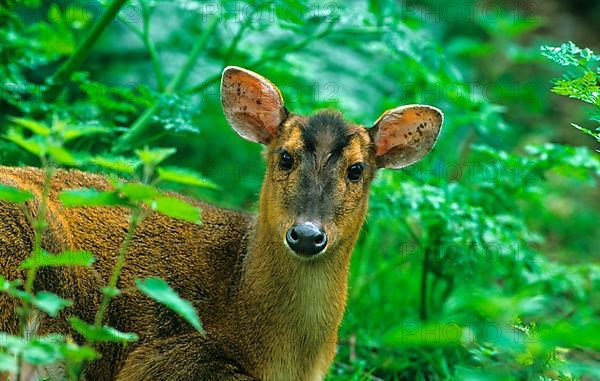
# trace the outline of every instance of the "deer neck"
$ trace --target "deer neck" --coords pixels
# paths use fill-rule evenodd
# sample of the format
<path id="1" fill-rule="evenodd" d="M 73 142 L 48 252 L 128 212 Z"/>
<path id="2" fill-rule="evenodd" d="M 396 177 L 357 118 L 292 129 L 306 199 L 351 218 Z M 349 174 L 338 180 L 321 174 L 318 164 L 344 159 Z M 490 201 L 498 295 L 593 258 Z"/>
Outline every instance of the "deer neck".
<path id="1" fill-rule="evenodd" d="M 248 318 L 241 328 L 253 341 L 253 354 L 256 358 L 258 372 L 264 380 L 278 379 L 319 380 L 326 371 L 335 351 L 337 332 L 345 308 L 348 270 L 354 239 L 342 242 L 333 250 L 325 252 L 323 257 L 307 260 L 295 257 L 283 243 L 283 239 L 265 222 L 269 219 L 259 218 L 256 223 L 254 239 L 250 243 L 244 265 L 239 292 L 239 300 L 243 315 Z"/>
<path id="2" fill-rule="evenodd" d="M 243 294 L 253 298 L 249 302 L 262 304 L 271 311 L 277 311 L 285 322 L 302 321 L 309 323 L 325 319 L 325 317 L 341 315 L 345 306 L 348 268 L 352 245 L 341 245 L 324 253 L 322 257 L 313 259 L 304 259 L 296 257 L 283 243 L 283 239 L 263 226 L 257 226 L 255 239 L 250 245 L 243 271 L 242 286 Z"/>

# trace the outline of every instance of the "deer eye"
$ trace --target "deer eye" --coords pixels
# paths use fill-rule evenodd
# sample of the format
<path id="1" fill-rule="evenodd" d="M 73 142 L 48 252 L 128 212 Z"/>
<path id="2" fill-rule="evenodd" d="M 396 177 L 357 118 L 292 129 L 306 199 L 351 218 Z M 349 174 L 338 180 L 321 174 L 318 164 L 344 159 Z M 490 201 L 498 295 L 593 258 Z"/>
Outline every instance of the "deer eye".
<path id="1" fill-rule="evenodd" d="M 286 151 L 282 151 L 280 154 L 279 167 L 283 170 L 291 170 L 293 166 L 293 159 L 290 154 Z"/>
<path id="2" fill-rule="evenodd" d="M 351 165 L 348 169 L 347 174 L 347 178 L 352 182 L 359 182 L 362 177 L 363 169 L 364 167 L 362 163 L 358 163 Z"/>

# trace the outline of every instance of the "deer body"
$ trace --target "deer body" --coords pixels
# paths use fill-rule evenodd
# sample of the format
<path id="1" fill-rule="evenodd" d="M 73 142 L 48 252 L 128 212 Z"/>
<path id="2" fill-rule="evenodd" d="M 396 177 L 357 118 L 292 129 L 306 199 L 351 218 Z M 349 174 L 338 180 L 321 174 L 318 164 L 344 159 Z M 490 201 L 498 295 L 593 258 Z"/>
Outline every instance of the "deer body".
<path id="1" fill-rule="evenodd" d="M 223 74 L 222 93 L 223 105 L 228 121 L 242 137 L 267 145 L 267 168 L 260 198 L 258 215 L 250 215 L 187 199 L 202 209 L 202 225 L 195 225 L 150 212 L 135 233 L 118 286 L 124 292 L 111 301 L 105 323 L 122 331 L 138 333 L 141 340 L 128 346 L 104 345 L 99 347 L 103 357 L 89 364 L 84 372 L 87 380 L 231 380 L 322 381 L 335 355 L 337 331 L 344 313 L 350 256 L 367 212 L 368 189 L 377 167 L 403 167 L 421 158 L 432 147 L 441 126 L 441 112 L 428 106 L 413 106 L 387 111 L 371 130 L 346 122 L 337 114 L 328 112 L 305 118 L 287 112 L 277 88 L 263 77 L 240 68 L 229 67 Z M 86 187 L 107 190 L 111 186 L 103 177 L 78 171 L 57 171 L 53 177 L 48 206 L 49 228 L 44 232 L 43 245 L 48 252 L 81 249 L 90 251 L 98 258 L 92 269 L 74 267 L 41 269 L 34 288 L 50 291 L 75 302 L 56 319 L 41 316 L 37 333 L 56 332 L 71 333 L 65 318 L 74 314 L 92 323 L 102 296 L 100 290 L 108 281 L 128 225 L 128 209 L 112 207 L 63 208 L 57 198 L 61 190 Z M 0 182 L 33 192 L 36 197 L 23 208 L 0 201 L 0 273 L 9 280 L 24 277 L 17 265 L 31 253 L 33 232 L 25 214 L 37 215 L 44 176 L 38 169 L 0 167 Z M 135 279 L 160 276 L 197 309 L 207 334 L 200 335 L 173 312 L 141 295 L 132 286 Z M 0 331 L 18 332 L 13 301 L 0 294 Z"/>
<path id="2" fill-rule="evenodd" d="M 209 340 L 214 333 L 216 348 L 235 346 L 224 351 L 241 351 L 249 354 L 244 365 L 265 380 L 316 379 L 326 371 L 329 362 L 318 357 L 332 358 L 335 347 L 335 334 L 342 315 L 344 296 L 331 293 L 345 289 L 345 284 L 333 285 L 334 279 L 314 279 L 311 275 L 305 276 L 309 268 L 301 269 L 295 274 L 274 273 L 264 276 L 276 265 L 254 260 L 253 252 L 269 250 L 269 245 L 253 242 L 254 251 L 248 251 L 251 233 L 256 230 L 257 219 L 253 216 L 211 206 L 205 203 L 195 202 L 203 211 L 203 225 L 195 225 L 153 213 L 143 222 L 135 236 L 120 281 L 120 288 L 128 289 L 135 279 L 158 275 L 164 278 L 184 297 L 193 302 L 201 317 Z M 76 302 L 73 308 L 79 316 L 92 320 L 101 298 L 98 289 L 108 281 L 127 223 L 127 210 L 119 208 L 62 208 L 56 197 L 62 189 L 85 187 L 107 190 L 111 187 L 102 177 L 77 171 L 59 171 L 54 176 L 48 211 L 52 223 L 44 238 L 46 249 L 56 252 L 69 249 L 88 249 L 96 254 L 95 272 L 84 268 L 61 268 L 56 274 L 42 269 L 35 288 L 50 290 Z M 173 313 L 133 291 L 128 291 L 111 302 L 107 322 L 120 330 L 138 332 L 142 343 L 177 334 L 190 339 L 185 345 L 193 345 L 195 335 L 204 340 Z M 0 257 L 8 262 L 2 266 L 3 276 L 17 278 L 16 266 L 30 253 L 33 231 L 15 235 L 9 246 L 7 240 L 0 241 Z M 135 352 L 135 345 L 125 348 L 115 347 L 85 373 L 90 380 L 113 379 L 130 352 L 145 357 L 143 344 Z M 0 167 L 0 182 L 18 186 L 39 195 L 44 180 L 41 170 Z M 15 332 L 17 321 L 5 298 L 2 303 L 1 330 Z M 57 320 L 41 317 L 38 334 L 59 330 L 69 334 L 67 326 Z M 10 204 L 0 202 L 3 228 L 20 215 Z M 325 288 L 332 290 L 329 298 L 315 299 L 315 295 L 326 295 Z M 124 379 L 139 379 L 125 369 Z M 73 281 L 69 290 L 65 290 L 59 283 Z M 17 247 L 19 252 L 5 252 L 9 247 Z M 181 357 L 165 359 L 179 363 Z M 35 213 L 35 202 L 27 206 Z M 268 363 L 260 363 L 265 358 L 273 359 Z M 278 263 L 278 269 L 290 268 Z M 219 352 L 213 354 L 217 359 L 223 354 Z M 322 282 L 319 288 L 312 281 Z M 313 362 L 319 364 L 311 369 Z M 24 227 L 23 221 L 16 221 Z"/>

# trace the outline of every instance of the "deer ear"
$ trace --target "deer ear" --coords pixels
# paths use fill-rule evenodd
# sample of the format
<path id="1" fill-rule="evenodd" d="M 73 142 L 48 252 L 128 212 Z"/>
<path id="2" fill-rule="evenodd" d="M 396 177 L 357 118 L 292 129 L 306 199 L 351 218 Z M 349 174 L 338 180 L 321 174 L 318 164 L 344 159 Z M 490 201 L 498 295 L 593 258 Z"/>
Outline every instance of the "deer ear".
<path id="1" fill-rule="evenodd" d="M 443 119 L 443 113 L 435 107 L 424 105 L 406 105 L 384 112 L 369 131 L 372 140 L 375 147 L 376 162 L 378 167 L 397 169 L 408 166 L 422 159 L 433 147 L 441 130 Z"/>
<path id="2" fill-rule="evenodd" d="M 250 141 L 267 144 L 276 136 L 278 127 L 287 118 L 287 111 L 284 106 L 281 94 L 275 85 L 265 78 L 251 71 L 239 67 L 229 66 L 223 70 L 221 85 L 221 101 L 226 119 L 233 129 L 242 137 Z"/>

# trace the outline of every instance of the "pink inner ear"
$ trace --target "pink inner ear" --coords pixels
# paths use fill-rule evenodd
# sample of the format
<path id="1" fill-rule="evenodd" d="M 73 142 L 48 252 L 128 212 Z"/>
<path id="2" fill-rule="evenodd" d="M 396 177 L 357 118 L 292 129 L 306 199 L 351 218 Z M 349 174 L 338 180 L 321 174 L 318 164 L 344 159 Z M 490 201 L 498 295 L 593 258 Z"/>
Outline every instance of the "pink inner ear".
<path id="1" fill-rule="evenodd" d="M 379 120 L 376 138 L 377 145 L 376 156 L 380 156 L 383 155 L 393 148 L 408 145 L 410 138 L 415 132 L 414 123 L 415 125 L 415 118 L 405 111 L 401 111 L 399 112 L 391 112 L 385 115 Z"/>
<path id="2" fill-rule="evenodd" d="M 429 110 L 425 108 L 414 107 L 412 108 L 399 108 L 386 112 L 376 123 L 378 129 L 375 137 L 376 147 L 376 156 L 382 156 L 394 148 L 399 148 L 411 146 L 418 146 L 428 138 L 436 127 L 435 115 Z M 437 130 L 433 133 L 437 134 Z"/>
<path id="3" fill-rule="evenodd" d="M 239 68 L 229 68 L 224 72 L 221 90 L 222 103 L 226 118 L 232 127 L 244 138 L 264 144 L 269 143 L 276 134 L 278 126 L 287 116 L 281 95 L 273 84 L 258 74 Z"/>

